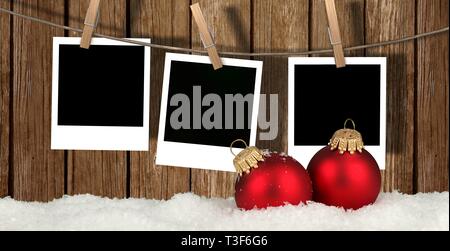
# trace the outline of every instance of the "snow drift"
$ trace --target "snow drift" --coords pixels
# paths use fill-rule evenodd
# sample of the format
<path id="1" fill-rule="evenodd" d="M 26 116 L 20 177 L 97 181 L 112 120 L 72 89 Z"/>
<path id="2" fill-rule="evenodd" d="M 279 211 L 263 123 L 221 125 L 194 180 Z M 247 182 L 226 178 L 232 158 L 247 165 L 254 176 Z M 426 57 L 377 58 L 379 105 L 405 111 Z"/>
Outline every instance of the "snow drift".
<path id="1" fill-rule="evenodd" d="M 289 205 L 281 208 L 271 208 L 264 210 L 241 211 L 237 208 L 233 199 L 209 199 L 190 194 L 180 194 L 167 201 L 136 199 L 107 199 L 89 195 L 67 196 L 49 203 L 34 203 L 18 202 L 10 198 L 0 199 L 0 230 L 445 230 L 449 230 L 449 192 L 411 195 L 405 195 L 395 192 L 393 193 L 382 193 L 375 204 L 363 208 L 356 211 L 349 211 L 312 202 L 307 205 L 293 206 Z"/>

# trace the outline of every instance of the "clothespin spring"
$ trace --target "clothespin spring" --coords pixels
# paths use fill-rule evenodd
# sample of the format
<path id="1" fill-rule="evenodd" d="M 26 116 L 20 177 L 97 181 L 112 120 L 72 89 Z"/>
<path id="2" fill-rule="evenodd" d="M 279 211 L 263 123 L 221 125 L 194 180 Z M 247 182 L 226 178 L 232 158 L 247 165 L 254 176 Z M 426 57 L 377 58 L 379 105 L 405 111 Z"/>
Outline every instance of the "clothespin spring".
<path id="1" fill-rule="evenodd" d="M 222 68 L 223 66 L 222 62 L 216 48 L 215 42 L 212 36 L 211 31 L 208 26 L 206 22 L 200 7 L 199 3 L 196 3 L 190 6 L 193 18 L 197 24 L 203 45 L 207 51 L 212 64 L 215 70 Z M 204 42 L 207 41 L 207 43 Z"/>
<path id="2" fill-rule="evenodd" d="M 333 41 L 330 28 L 328 27 L 327 27 L 329 39 L 330 41 L 330 43 L 333 47 L 334 45 L 338 45 L 342 44 L 342 41 Z"/>
<path id="3" fill-rule="evenodd" d="M 208 31 L 210 35 L 212 38 L 212 43 L 208 45 L 206 43 L 204 40 L 202 33 L 198 34 L 200 35 L 200 38 L 205 49 L 212 48 L 210 47 L 214 47 L 216 46 L 215 41 L 215 37 L 213 33 L 212 33 L 210 28 L 208 28 Z"/>
<path id="4" fill-rule="evenodd" d="M 85 19 L 84 25 L 89 26 L 95 29 L 98 25 L 100 14 L 99 16 L 100 12 L 97 12 L 97 15 L 96 20 L 94 24 L 90 23 L 88 23 Z"/>

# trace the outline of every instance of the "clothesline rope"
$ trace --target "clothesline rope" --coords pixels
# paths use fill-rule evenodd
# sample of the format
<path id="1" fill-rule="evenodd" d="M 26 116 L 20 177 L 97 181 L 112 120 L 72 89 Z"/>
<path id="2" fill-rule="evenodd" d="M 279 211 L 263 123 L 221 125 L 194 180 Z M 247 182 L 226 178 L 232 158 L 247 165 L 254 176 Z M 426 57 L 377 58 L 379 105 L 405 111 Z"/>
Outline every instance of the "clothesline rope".
<path id="1" fill-rule="evenodd" d="M 368 44 L 349 47 L 344 49 L 344 51 L 348 51 L 372 48 L 401 43 L 410 41 L 425 37 L 431 36 L 443 33 L 448 32 L 449 26 L 436 30 L 411 36 L 398 39 Z M 227 56 L 236 56 L 249 57 L 254 56 L 258 57 L 275 56 L 283 57 L 308 55 L 315 54 L 321 54 L 332 53 L 333 49 L 325 49 L 319 50 L 297 52 L 270 52 L 258 53 L 250 52 L 252 53 L 244 52 L 219 52 L 220 55 Z M 136 41 L 124 38 L 120 38 L 97 33 L 95 33 L 94 36 L 133 44 L 145 46 L 158 49 L 181 52 L 205 54 L 208 53 L 204 50 L 201 50 L 170 46 Z M 45 20 L 25 15 L 2 8 L 0 8 L 0 12 L 6 13 L 11 15 L 54 27 L 79 33 L 83 33 L 82 29 L 72 27 L 58 24 Z"/>

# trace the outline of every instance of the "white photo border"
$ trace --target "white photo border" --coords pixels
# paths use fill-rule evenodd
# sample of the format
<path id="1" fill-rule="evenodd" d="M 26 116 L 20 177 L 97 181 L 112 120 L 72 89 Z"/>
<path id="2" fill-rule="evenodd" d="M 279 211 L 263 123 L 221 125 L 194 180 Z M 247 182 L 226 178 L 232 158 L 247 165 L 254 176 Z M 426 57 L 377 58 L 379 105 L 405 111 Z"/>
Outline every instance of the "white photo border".
<path id="1" fill-rule="evenodd" d="M 159 165 L 212 170 L 235 172 L 233 161 L 234 157 L 230 152 L 230 147 L 215 146 L 196 144 L 183 143 L 164 141 L 167 110 L 169 85 L 171 68 L 171 62 L 176 61 L 211 64 L 211 62 L 208 56 L 203 56 L 172 53 L 166 53 L 162 94 L 157 150 L 156 159 L 156 164 Z M 240 67 L 255 68 L 256 72 L 254 98 L 252 109 L 252 120 L 250 132 L 250 145 L 255 145 L 256 141 L 258 116 L 261 86 L 263 61 L 248 60 L 225 58 L 221 58 L 224 66 L 235 66 Z M 235 148 L 237 153 L 240 148 Z"/>
<path id="2" fill-rule="evenodd" d="M 79 45 L 81 40 L 79 37 L 53 37 L 53 58 L 52 81 L 52 107 L 51 130 L 51 150 L 93 150 L 116 151 L 149 151 L 149 124 L 150 96 L 150 59 L 151 51 L 149 47 L 145 47 L 144 64 L 144 102 L 143 117 L 144 123 L 142 127 L 93 126 L 62 126 L 58 125 L 58 106 L 59 84 L 59 49 L 60 45 Z M 90 45 L 106 45 L 129 46 L 141 46 L 137 45 L 103 38 L 93 38 Z M 150 43 L 151 39 L 130 39 L 132 40 Z"/>
<path id="3" fill-rule="evenodd" d="M 294 144 L 295 96 L 294 90 L 295 86 L 295 65 L 335 65 L 335 59 L 332 57 L 289 57 L 288 96 L 288 153 L 295 158 L 306 168 L 314 155 L 326 145 L 316 146 L 300 146 Z M 377 162 L 381 170 L 384 170 L 386 161 L 386 67 L 387 61 L 386 57 L 346 57 L 346 65 L 380 65 L 380 123 L 379 127 L 380 129 L 380 146 L 365 146 L 365 149 L 370 152 Z M 336 128 L 337 130 L 341 128 Z"/>

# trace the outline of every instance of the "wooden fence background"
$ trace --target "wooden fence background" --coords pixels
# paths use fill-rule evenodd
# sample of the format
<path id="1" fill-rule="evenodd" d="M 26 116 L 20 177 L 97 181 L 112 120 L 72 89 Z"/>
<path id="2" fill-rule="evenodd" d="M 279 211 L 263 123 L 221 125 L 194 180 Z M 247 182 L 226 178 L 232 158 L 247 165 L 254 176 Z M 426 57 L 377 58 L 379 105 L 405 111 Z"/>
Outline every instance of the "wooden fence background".
<path id="1" fill-rule="evenodd" d="M 177 193 L 191 191 L 199 195 L 228 197 L 233 195 L 235 174 L 213 171 L 195 170 L 153 165 L 155 153 L 159 114 L 159 104 L 163 73 L 164 51 L 152 50 L 151 80 L 151 152 L 50 151 L 51 64 L 53 36 L 75 36 L 79 35 L 28 21 L 0 13 L 1 82 L 0 111 L 0 196 L 10 196 L 19 200 L 48 201 L 66 194 L 88 193 L 111 197 L 140 197 L 166 199 Z M 388 56 L 387 169 L 383 173 L 384 191 L 398 190 L 407 193 L 448 190 L 449 156 L 449 69 L 448 33 L 411 42 L 352 52 L 346 56 Z M 219 50 L 254 52 L 296 51 L 329 48 L 326 17 L 323 0 L 200 0 L 203 11 L 215 35 Z M 394 39 L 442 28 L 449 25 L 449 0 L 336 0 L 344 47 Z M 149 37 L 156 43 L 201 49 L 201 41 L 190 14 L 189 5 L 198 1 L 180 0 L 103 0 L 102 4 L 98 32 L 121 37 Z M 89 0 L 0 0 L 0 7 L 74 27 L 82 27 Z M 287 151 L 287 58 L 257 58 L 264 61 L 262 93 L 279 93 L 280 134 L 275 141 L 257 143 L 262 147 L 280 151 Z"/>

